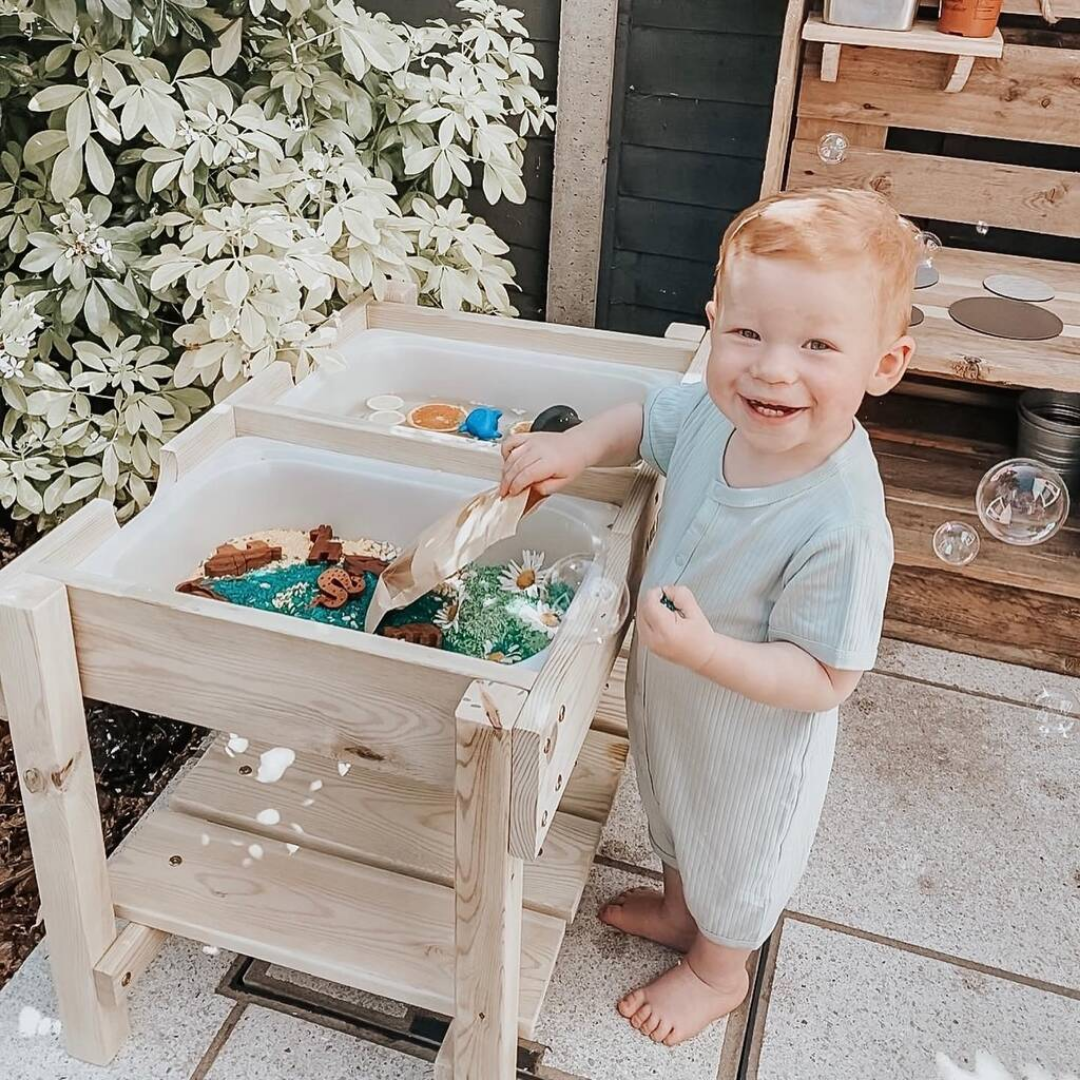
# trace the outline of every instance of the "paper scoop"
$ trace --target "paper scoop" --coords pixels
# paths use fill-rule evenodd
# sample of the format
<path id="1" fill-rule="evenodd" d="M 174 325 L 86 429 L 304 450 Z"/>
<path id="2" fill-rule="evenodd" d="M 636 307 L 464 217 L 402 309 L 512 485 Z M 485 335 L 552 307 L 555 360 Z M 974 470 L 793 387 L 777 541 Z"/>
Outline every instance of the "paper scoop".
<path id="1" fill-rule="evenodd" d="M 365 630 L 373 634 L 386 614 L 410 604 L 478 558 L 494 544 L 515 534 L 520 521 L 544 499 L 531 488 L 515 496 L 502 498 L 496 488 L 475 496 L 464 506 L 434 523 L 380 575 L 366 615 Z"/>

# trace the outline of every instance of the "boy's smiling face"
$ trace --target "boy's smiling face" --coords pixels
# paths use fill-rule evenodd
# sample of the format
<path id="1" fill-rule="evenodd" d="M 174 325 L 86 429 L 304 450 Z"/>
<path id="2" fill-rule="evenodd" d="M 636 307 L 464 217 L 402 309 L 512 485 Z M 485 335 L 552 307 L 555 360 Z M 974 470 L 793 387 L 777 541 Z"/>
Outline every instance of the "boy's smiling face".
<path id="1" fill-rule="evenodd" d="M 708 305 L 712 344 L 705 382 L 713 402 L 732 422 L 750 447 L 759 453 L 822 460 L 846 440 L 865 393 L 883 395 L 901 379 L 915 344 L 908 335 L 897 339 L 880 324 L 878 283 L 868 260 L 854 259 L 827 268 L 789 257 L 740 253 L 729 261 L 717 299 Z"/>

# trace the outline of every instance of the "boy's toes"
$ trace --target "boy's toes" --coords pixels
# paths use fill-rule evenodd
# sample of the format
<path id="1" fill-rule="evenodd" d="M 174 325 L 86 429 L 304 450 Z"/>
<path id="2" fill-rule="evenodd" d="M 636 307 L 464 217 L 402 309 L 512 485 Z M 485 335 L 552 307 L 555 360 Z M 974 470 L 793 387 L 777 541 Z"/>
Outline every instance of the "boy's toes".
<path id="1" fill-rule="evenodd" d="M 650 1022 L 653 1018 L 653 1013 L 651 1007 L 647 1004 L 643 1004 L 631 1018 L 631 1022 L 632 1026 L 639 1030 L 645 1030 Z"/>
<path id="2" fill-rule="evenodd" d="M 635 1016 L 645 999 L 645 995 L 641 989 L 635 989 L 623 997 L 619 1002 L 617 1008 L 621 1015 L 625 1018 L 630 1019 Z"/>
<path id="3" fill-rule="evenodd" d="M 657 1025 L 650 1034 L 653 1041 L 667 1045 L 671 1045 L 668 1041 L 673 1032 L 673 1026 L 670 1022 L 664 1021 Z"/>
<path id="4" fill-rule="evenodd" d="M 657 1029 L 662 1024 L 662 1020 L 661 1016 L 650 1010 L 649 1020 L 642 1024 L 640 1028 L 643 1034 L 653 1037 Z"/>

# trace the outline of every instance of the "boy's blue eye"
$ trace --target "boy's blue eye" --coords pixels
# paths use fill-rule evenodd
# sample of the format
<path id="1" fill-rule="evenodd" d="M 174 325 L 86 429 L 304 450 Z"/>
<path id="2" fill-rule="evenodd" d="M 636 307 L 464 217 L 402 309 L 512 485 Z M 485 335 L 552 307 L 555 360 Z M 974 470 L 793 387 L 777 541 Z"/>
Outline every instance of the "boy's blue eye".
<path id="1" fill-rule="evenodd" d="M 829 343 L 820 339 L 812 339 L 806 343 L 806 347 L 812 351 L 833 351 L 833 346 Z"/>
<path id="2" fill-rule="evenodd" d="M 738 336 L 751 340 L 760 340 L 760 335 L 754 330 L 747 328 L 736 328 L 733 332 Z"/>

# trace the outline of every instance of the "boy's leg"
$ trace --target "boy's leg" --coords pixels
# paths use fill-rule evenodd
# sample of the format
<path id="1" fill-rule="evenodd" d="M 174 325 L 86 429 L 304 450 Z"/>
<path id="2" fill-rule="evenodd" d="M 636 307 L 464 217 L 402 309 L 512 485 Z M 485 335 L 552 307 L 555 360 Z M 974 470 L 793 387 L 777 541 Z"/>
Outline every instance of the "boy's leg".
<path id="1" fill-rule="evenodd" d="M 733 948 L 713 942 L 698 933 L 685 959 L 654 981 L 627 994 L 618 1004 L 619 1011 L 632 1025 L 657 1042 L 673 1046 L 696 1035 L 712 1022 L 728 1014 L 744 1000 L 749 989 L 749 977 L 746 965 L 751 950 Z"/>
<path id="2" fill-rule="evenodd" d="M 632 888 L 620 894 L 602 908 L 599 913 L 600 920 L 627 933 L 654 941 L 681 952 L 689 951 L 698 933 L 697 926 L 685 902 L 681 876 L 675 868 L 665 863 L 663 892 L 649 887 Z"/>

